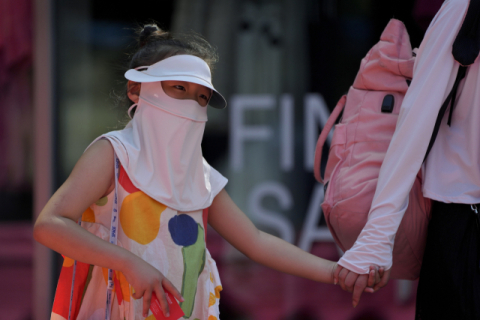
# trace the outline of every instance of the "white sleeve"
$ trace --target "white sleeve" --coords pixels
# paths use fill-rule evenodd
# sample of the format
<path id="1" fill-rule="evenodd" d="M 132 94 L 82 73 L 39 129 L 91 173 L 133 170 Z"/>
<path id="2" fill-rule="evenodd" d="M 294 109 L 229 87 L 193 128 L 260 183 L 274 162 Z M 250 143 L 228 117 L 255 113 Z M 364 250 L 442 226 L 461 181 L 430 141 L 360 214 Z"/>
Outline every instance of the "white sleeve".
<path id="1" fill-rule="evenodd" d="M 368 273 L 370 265 L 384 266 L 388 270 L 392 265 L 392 252 L 395 235 L 408 205 L 408 195 L 422 164 L 433 130 L 439 110 L 454 83 L 459 65 L 452 56 L 452 45 L 460 28 L 469 3 L 469 0 L 446 0 L 431 24 L 419 49 L 415 64 L 412 83 L 404 99 L 399 115 L 396 129 L 391 141 L 380 171 L 377 187 L 367 222 L 352 248 L 346 252 L 339 262 L 341 266 L 360 274 Z"/>
<path id="2" fill-rule="evenodd" d="M 206 175 L 208 175 L 208 179 L 209 179 L 212 198 L 212 201 L 217 196 L 220 191 L 225 188 L 226 184 L 228 183 L 228 179 L 225 177 L 214 168 L 203 158 L 204 168 L 205 171 L 206 169 Z"/>

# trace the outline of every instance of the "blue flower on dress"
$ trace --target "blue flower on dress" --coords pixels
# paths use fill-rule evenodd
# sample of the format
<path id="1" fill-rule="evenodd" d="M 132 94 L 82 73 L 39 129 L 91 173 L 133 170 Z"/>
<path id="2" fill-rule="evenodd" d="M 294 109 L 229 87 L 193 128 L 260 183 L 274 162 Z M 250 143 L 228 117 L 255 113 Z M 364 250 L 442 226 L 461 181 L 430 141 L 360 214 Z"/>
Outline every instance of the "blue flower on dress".
<path id="1" fill-rule="evenodd" d="M 186 214 L 180 214 L 171 218 L 168 224 L 169 230 L 174 243 L 180 246 L 188 246 L 193 245 L 197 241 L 198 231 L 198 227 L 196 222 L 193 218 Z"/>

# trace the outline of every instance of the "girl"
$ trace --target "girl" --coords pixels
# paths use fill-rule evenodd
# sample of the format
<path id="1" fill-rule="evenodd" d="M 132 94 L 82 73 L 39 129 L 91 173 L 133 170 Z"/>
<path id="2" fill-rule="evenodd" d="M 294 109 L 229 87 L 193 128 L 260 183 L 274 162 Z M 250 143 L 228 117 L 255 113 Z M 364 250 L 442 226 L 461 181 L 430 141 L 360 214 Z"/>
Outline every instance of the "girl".
<path id="1" fill-rule="evenodd" d="M 480 128 L 478 124 L 480 114 L 478 89 L 480 85 L 480 66 L 477 50 L 463 81 L 459 82 L 458 95 L 443 118 L 436 139 L 426 160 L 423 183 L 423 195 L 433 200 L 432 213 L 417 293 L 416 319 L 480 319 L 480 288 L 479 255 L 480 226 L 478 211 L 480 200 L 480 153 L 479 144 Z M 478 46 L 478 25 L 480 10 L 478 1 L 460 0 L 449 0 L 444 3 L 428 28 L 416 58 L 412 83 L 403 102 L 396 129 L 380 171 L 377 188 L 368 221 L 353 247 L 339 261 L 340 266 L 335 274 L 343 288 L 351 291 L 358 274 L 366 273 L 371 263 L 386 267 L 385 276 L 375 289 L 387 283 L 392 262 L 392 250 L 395 234 L 408 204 L 408 193 L 423 162 L 440 108 L 454 86 L 460 66 L 452 54 L 452 45 L 456 53 L 462 53 L 466 56 Z M 472 22 L 476 22 L 472 29 L 463 29 Z M 476 43 L 471 47 L 470 39 Z"/>
<path id="2" fill-rule="evenodd" d="M 217 58 L 210 45 L 200 38 L 175 39 L 155 25 L 146 25 L 140 33 L 140 47 L 130 62 L 130 68 L 125 75 L 128 80 L 128 97 L 134 103 L 128 112 L 132 119 L 123 130 L 108 133 L 95 140 L 80 158 L 69 177 L 51 198 L 41 213 L 35 225 L 34 234 L 36 240 L 65 256 L 51 319 L 145 319 L 155 319 L 149 312 L 153 293 L 159 299 L 164 314 L 168 317 L 170 312 L 165 291 L 169 292 L 178 300 L 186 319 L 214 320 L 219 318 L 218 302 L 222 288 L 216 266 L 205 246 L 207 222 L 230 243 L 253 260 L 280 271 L 331 284 L 336 263 L 313 256 L 280 239 L 259 231 L 232 201 L 224 189 L 227 180 L 203 159 L 200 146 L 207 117 L 206 105 L 223 109 L 226 105 L 225 99 L 211 85 L 210 69 Z M 374 284 L 377 273 L 373 268 L 368 278 L 369 286 Z"/>

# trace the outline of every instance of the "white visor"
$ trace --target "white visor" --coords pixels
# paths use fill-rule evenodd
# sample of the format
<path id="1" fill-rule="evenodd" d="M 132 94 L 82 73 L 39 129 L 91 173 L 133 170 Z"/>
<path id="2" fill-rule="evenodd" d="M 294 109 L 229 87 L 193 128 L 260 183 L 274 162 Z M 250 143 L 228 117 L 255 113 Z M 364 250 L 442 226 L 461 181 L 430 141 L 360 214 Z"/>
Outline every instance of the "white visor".
<path id="1" fill-rule="evenodd" d="M 208 64 L 201 58 L 191 55 L 183 54 L 185 55 L 176 55 L 162 60 L 150 66 L 144 66 L 128 70 L 125 74 L 125 78 L 135 82 L 152 82 L 170 80 L 183 81 L 195 83 L 206 87 L 212 90 L 212 95 L 208 104 L 215 108 L 222 109 L 226 107 L 227 103 L 223 96 L 217 91 L 216 91 L 211 82 L 211 73 Z"/>

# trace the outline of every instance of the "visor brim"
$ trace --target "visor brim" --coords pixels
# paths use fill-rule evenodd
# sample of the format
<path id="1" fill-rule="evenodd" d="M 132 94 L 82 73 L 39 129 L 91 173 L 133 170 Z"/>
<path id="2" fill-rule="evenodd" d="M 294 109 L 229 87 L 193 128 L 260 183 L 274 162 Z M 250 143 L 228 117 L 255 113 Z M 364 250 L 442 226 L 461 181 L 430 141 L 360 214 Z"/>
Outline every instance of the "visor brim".
<path id="1" fill-rule="evenodd" d="M 144 82 L 171 81 L 182 81 L 195 83 L 206 87 L 212 90 L 212 96 L 208 104 L 212 107 L 219 109 L 223 109 L 226 107 L 227 103 L 225 99 L 210 83 L 206 81 L 201 78 L 189 75 L 175 75 L 153 76 L 134 69 L 129 69 L 125 74 L 125 78 L 132 81 L 141 83 Z"/>

